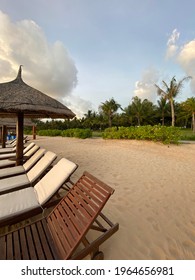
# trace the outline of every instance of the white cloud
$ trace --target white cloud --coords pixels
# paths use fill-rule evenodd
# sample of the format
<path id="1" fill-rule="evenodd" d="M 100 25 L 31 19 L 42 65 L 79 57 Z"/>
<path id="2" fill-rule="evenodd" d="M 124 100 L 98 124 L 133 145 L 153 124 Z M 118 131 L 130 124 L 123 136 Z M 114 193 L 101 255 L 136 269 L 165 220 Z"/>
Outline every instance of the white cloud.
<path id="1" fill-rule="evenodd" d="M 58 41 L 53 44 L 50 44 L 41 28 L 32 20 L 24 20 L 13 23 L 7 14 L 5 14 L 0 11 L 0 72 L 1 82 L 9 81 L 15 78 L 20 64 L 24 65 L 23 72 L 23 78 L 26 83 L 61 101 L 64 100 L 66 106 L 66 97 L 70 96 L 71 92 L 77 83 L 77 70 L 74 62 L 62 42 Z M 71 102 L 70 105 L 70 110 L 71 109 Z"/>
<path id="2" fill-rule="evenodd" d="M 92 103 L 83 99 L 78 96 L 73 95 L 69 95 L 66 99 L 66 105 L 70 108 L 71 106 L 71 110 L 76 114 L 77 118 L 81 118 L 90 110 L 94 111 Z"/>
<path id="3" fill-rule="evenodd" d="M 193 40 L 188 42 L 181 47 L 177 57 L 177 61 L 188 77 L 189 74 L 193 78 L 190 83 L 191 88 L 193 95 L 195 92 L 195 39 Z"/>
<path id="4" fill-rule="evenodd" d="M 178 29 L 174 29 L 167 42 L 166 58 L 167 59 L 169 59 L 175 56 L 177 52 L 178 48 L 177 42 L 179 38 L 180 34 L 177 30 Z"/>
<path id="5" fill-rule="evenodd" d="M 143 99 L 147 99 L 150 101 L 155 102 L 157 97 L 156 90 L 155 86 L 154 85 L 159 79 L 159 73 L 156 69 L 152 68 L 148 68 L 150 69 L 145 70 L 140 81 L 136 81 L 135 86 L 134 95 L 137 96 L 143 100 Z"/>

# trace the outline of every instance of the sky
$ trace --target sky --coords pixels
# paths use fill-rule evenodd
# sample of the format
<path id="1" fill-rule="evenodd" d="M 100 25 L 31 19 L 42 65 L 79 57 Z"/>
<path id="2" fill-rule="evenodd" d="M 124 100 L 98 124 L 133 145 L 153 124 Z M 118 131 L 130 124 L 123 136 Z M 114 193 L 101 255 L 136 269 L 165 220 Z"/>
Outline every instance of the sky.
<path id="1" fill-rule="evenodd" d="M 57 99 L 70 108 L 80 118 L 90 110 L 97 112 L 101 103 L 112 98 L 124 108 L 130 104 L 134 96 L 149 100 L 155 103 L 158 98 L 154 83 L 162 87 L 162 80 L 169 82 L 174 75 L 178 81 L 188 75 L 192 76 L 192 80 L 186 83 L 177 101 L 181 102 L 195 95 L 195 0 L 182 1 L 170 0 L 61 0 L 0 0 L 0 82 L 11 81 L 16 77 L 19 65 L 23 65 L 22 71 L 23 79 L 26 83 Z"/>

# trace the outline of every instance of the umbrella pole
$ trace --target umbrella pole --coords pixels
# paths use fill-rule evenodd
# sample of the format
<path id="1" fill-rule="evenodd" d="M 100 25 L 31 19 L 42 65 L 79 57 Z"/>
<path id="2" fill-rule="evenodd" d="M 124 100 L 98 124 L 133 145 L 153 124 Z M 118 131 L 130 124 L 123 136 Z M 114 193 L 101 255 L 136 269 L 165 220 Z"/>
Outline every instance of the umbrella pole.
<path id="1" fill-rule="evenodd" d="M 23 163 L 23 130 L 24 114 L 21 112 L 20 111 L 17 115 L 17 119 L 16 134 L 17 138 L 16 149 L 16 165 L 19 166 L 17 165 L 22 165 Z"/>
<path id="2" fill-rule="evenodd" d="M 3 125 L 2 128 L 2 148 L 5 148 L 6 146 L 6 134 L 7 130 L 5 125 Z"/>

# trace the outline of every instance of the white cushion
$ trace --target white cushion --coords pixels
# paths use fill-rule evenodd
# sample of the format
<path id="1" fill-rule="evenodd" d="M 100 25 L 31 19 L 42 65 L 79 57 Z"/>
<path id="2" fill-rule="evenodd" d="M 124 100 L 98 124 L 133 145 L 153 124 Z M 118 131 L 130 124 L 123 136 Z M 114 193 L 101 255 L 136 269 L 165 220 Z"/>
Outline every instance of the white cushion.
<path id="1" fill-rule="evenodd" d="M 16 157 L 16 153 L 12 152 L 14 153 L 0 154 L 0 160 L 5 159 L 12 158 Z"/>
<path id="2" fill-rule="evenodd" d="M 8 177 L 23 173 L 25 172 L 25 170 L 23 166 L 15 166 L 13 167 L 0 169 L 0 179 L 5 178 L 3 177 Z"/>
<path id="3" fill-rule="evenodd" d="M 57 157 L 56 154 L 50 151 L 47 151 L 43 157 L 27 172 L 27 176 L 30 182 L 32 183 L 39 178 L 42 173 L 47 169 L 56 158 Z"/>
<path id="4" fill-rule="evenodd" d="M 31 157 L 40 147 L 37 145 L 33 145 L 35 146 L 31 147 L 32 148 L 27 151 L 28 152 L 23 152 L 23 156 L 24 155 L 27 157 Z"/>
<path id="5" fill-rule="evenodd" d="M 0 196 L 0 220 L 11 217 L 24 213 L 28 211 L 36 208 L 40 206 L 38 202 L 37 201 L 33 186 L 28 188 L 24 189 L 6 194 Z"/>
<path id="6" fill-rule="evenodd" d="M 22 175 L 12 176 L 14 177 L 5 178 L 0 180 L 0 192 L 8 190 L 13 190 L 19 187 L 24 187 L 29 185 L 30 187 L 30 180 L 29 182 L 28 178 L 26 174 L 20 174 Z M 1 208 L 1 204 L 0 206 Z"/>
<path id="7" fill-rule="evenodd" d="M 26 147 L 24 148 L 23 152 L 24 154 L 28 151 L 34 146 L 35 146 L 35 143 L 33 142 L 31 143 Z"/>
<path id="8" fill-rule="evenodd" d="M 5 168 L 0 169 L 0 179 L 6 177 L 8 177 L 16 175 L 27 172 L 43 155 L 45 151 L 45 149 L 39 149 L 35 154 L 26 161 L 23 166 L 14 166 L 9 168 Z M 8 160 L 7 161 L 8 166 L 10 162 L 9 160 Z M 4 162 L 5 166 L 6 167 L 6 161 L 5 163 Z M 1 160 L 0 162 L 0 167 L 1 165 Z M 32 148 L 35 148 L 36 144 L 35 146 Z M 4 159 L 3 161 L 5 161 Z M 3 165 L 2 166 L 3 168 Z"/>
<path id="9" fill-rule="evenodd" d="M 42 205 L 48 201 L 56 192 L 63 184 L 69 177 L 76 168 L 77 166 L 76 164 L 64 158 L 62 158 L 34 187 L 37 197 L 38 202 Z"/>
<path id="10" fill-rule="evenodd" d="M 29 158 L 23 165 L 23 167 L 26 172 L 31 169 L 34 164 L 42 157 L 46 150 L 42 148 L 40 149 L 37 151 L 36 151 L 34 155 L 31 155 L 33 156 Z"/>
<path id="11" fill-rule="evenodd" d="M 34 154 L 35 151 L 39 149 L 39 146 L 38 146 L 33 143 L 29 144 L 23 151 L 23 154 L 26 156 L 32 156 L 30 155 Z M 16 157 L 16 152 L 13 151 L 13 152 L 2 154 L 0 154 L 0 159 L 5 159 L 12 158 Z"/>
<path id="12" fill-rule="evenodd" d="M 10 148 L 3 148 L 0 150 L 0 154 L 8 153 L 12 152 L 15 152 L 16 151 L 16 147 L 12 148 L 14 147 Z"/>
<path id="13" fill-rule="evenodd" d="M 15 161 L 12 161 L 8 159 L 3 159 L 5 160 L 0 160 L 0 168 L 5 168 L 10 166 L 11 165 L 15 165 Z"/>

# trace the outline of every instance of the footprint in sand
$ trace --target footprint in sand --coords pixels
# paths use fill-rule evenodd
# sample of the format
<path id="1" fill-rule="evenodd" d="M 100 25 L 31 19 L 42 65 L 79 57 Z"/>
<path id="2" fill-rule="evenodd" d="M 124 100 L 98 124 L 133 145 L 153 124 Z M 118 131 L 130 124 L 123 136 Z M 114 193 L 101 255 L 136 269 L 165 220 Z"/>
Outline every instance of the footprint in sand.
<path id="1" fill-rule="evenodd" d="M 154 220 L 153 217 L 148 217 L 147 219 L 150 223 L 155 231 L 160 231 L 159 223 Z"/>

